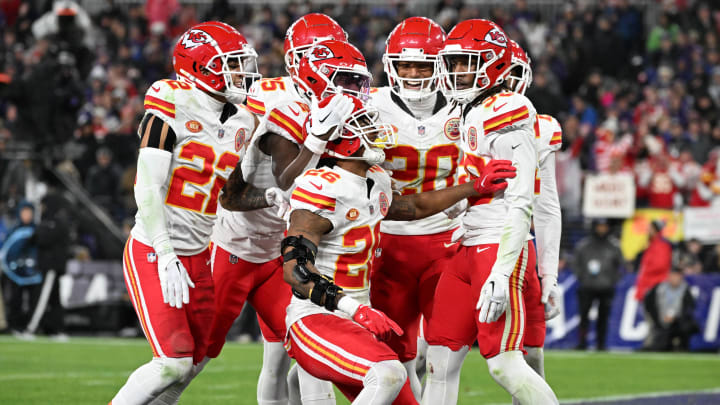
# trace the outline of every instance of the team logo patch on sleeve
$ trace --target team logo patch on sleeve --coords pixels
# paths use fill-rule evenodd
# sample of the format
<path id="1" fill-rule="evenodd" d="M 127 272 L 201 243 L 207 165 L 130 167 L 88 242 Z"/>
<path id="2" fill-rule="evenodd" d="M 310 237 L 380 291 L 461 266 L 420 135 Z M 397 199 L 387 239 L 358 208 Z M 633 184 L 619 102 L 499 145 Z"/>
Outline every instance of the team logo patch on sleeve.
<path id="1" fill-rule="evenodd" d="M 444 125 L 444 133 L 446 137 L 450 140 L 455 141 L 459 139 L 460 137 L 459 122 L 459 118 L 449 118 Z"/>
<path id="2" fill-rule="evenodd" d="M 197 133 L 201 131 L 202 131 L 203 127 L 201 123 L 200 122 L 195 120 L 191 120 L 191 121 L 186 122 L 185 126 L 187 130 L 193 133 Z"/>
<path id="3" fill-rule="evenodd" d="M 468 131 L 468 145 L 471 150 L 475 151 L 477 148 L 477 131 L 475 127 L 470 127 Z"/>
<path id="4" fill-rule="evenodd" d="M 381 192 L 379 196 L 379 204 L 380 212 L 382 216 L 386 216 L 388 212 L 389 208 L 389 201 L 387 195 L 383 192 Z"/>

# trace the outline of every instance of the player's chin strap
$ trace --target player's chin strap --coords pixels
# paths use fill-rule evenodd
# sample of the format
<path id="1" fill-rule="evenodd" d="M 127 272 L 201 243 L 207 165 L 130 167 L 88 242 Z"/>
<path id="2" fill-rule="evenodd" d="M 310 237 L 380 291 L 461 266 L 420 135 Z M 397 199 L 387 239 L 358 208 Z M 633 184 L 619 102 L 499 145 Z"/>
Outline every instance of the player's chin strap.
<path id="1" fill-rule="evenodd" d="M 316 245 L 302 236 L 289 236 L 283 239 L 281 243 L 281 253 L 289 246 L 294 248 L 283 254 L 283 259 L 284 263 L 293 260 L 297 260 L 293 270 L 293 275 L 299 282 L 304 284 L 312 281 L 314 285 L 310 292 L 309 297 L 312 302 L 319 306 L 323 306 L 330 311 L 334 311 L 337 307 L 337 296 L 343 290 L 333 283 L 333 279 L 318 273 L 310 271 L 307 266 L 307 262 L 314 264 L 318 249 Z M 292 291 L 295 296 L 301 299 L 308 299 L 303 293 L 293 288 Z"/>

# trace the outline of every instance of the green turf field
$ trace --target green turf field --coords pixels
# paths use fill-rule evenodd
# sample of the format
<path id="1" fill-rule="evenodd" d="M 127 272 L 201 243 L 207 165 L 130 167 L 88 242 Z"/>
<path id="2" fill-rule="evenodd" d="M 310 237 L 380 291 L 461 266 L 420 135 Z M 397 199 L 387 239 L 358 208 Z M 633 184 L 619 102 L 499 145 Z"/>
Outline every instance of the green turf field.
<path id="1" fill-rule="evenodd" d="M 68 343 L 55 343 L 43 338 L 29 343 L 7 336 L 1 336 L 0 341 L 0 404 L 106 404 L 135 367 L 149 360 L 151 353 L 144 340 L 136 339 L 74 338 Z M 720 354 L 589 353 L 564 351 L 551 351 L 546 353 L 546 370 L 549 382 L 561 400 L 670 391 L 688 391 L 720 388 Z M 193 383 L 184 395 L 180 403 L 209 405 L 218 404 L 254 404 L 256 379 L 260 368 L 262 346 L 257 344 L 237 344 L 229 343 L 218 359 L 214 360 Z M 508 397 L 489 377 L 485 363 L 477 351 L 469 355 L 463 370 L 460 397 L 460 404 L 508 403 Z M 337 404 L 347 404 L 343 397 Z"/>

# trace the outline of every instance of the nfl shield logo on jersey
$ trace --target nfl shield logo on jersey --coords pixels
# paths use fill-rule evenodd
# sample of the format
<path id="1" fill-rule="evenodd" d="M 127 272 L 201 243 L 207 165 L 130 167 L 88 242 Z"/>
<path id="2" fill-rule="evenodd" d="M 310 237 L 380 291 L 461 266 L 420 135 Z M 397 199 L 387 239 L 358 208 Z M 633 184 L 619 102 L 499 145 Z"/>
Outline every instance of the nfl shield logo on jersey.
<path id="1" fill-rule="evenodd" d="M 238 256 L 232 255 L 232 253 L 229 257 L 229 262 L 232 264 L 237 264 L 239 259 Z"/>
<path id="2" fill-rule="evenodd" d="M 224 137 L 224 132 L 225 132 L 223 128 L 220 128 L 218 131 L 218 138 L 221 139 Z"/>
<path id="3" fill-rule="evenodd" d="M 425 126 L 421 126 L 423 125 L 417 127 L 418 131 L 418 135 L 420 136 L 424 136 L 425 134 Z"/>
<path id="4" fill-rule="evenodd" d="M 147 262 L 149 263 L 153 263 L 157 262 L 157 254 L 153 252 L 149 252 L 151 253 L 147 253 Z"/>
<path id="5" fill-rule="evenodd" d="M 469 148 L 474 152 L 477 148 L 477 131 L 475 127 L 470 127 L 468 131 L 468 142 Z"/>

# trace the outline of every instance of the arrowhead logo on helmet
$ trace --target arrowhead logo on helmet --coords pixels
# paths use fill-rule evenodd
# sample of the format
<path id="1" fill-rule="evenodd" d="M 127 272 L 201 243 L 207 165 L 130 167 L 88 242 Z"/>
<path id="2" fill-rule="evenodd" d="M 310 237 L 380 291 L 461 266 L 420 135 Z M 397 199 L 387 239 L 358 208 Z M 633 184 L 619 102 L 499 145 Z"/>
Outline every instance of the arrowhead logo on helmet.
<path id="1" fill-rule="evenodd" d="M 315 61 L 333 58 L 335 56 L 331 50 L 327 46 L 321 45 L 317 45 L 319 46 L 314 47 L 308 57 L 310 61 Z"/>
<path id="2" fill-rule="evenodd" d="M 491 43 L 501 47 L 507 47 L 507 39 L 504 33 L 497 28 L 493 28 L 486 34 L 484 40 Z"/>
<path id="3" fill-rule="evenodd" d="M 211 43 L 212 39 L 207 33 L 201 30 L 195 29 L 190 29 L 185 33 L 181 39 L 181 44 L 187 49 L 191 49 L 206 43 Z"/>

